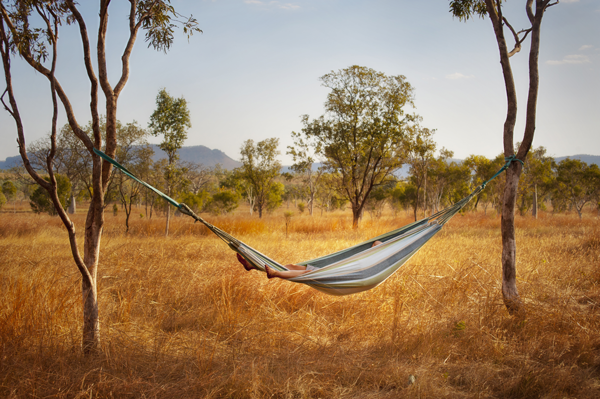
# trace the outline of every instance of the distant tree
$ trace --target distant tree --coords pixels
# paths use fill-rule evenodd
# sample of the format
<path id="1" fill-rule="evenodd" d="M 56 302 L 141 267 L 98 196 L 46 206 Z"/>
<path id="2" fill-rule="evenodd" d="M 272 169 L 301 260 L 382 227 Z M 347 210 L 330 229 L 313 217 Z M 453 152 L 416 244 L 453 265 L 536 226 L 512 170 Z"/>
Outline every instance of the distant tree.
<path id="1" fill-rule="evenodd" d="M 302 133 L 305 141 L 314 143 L 315 154 L 322 157 L 327 168 L 340 174 L 338 190 L 350 201 L 353 215 L 353 228 L 357 228 L 366 202 L 372 189 L 386 181 L 389 176 L 403 164 L 406 151 L 406 141 L 409 135 L 407 125 L 413 118 L 405 115 L 404 106 L 413 105 L 413 89 L 404 76 L 389 76 L 371 69 L 355 65 L 348 68 L 327 74 L 320 78 L 322 85 L 330 89 L 325 106 L 326 114 L 311 121 L 306 114 L 302 119 L 303 126 Z"/>
<path id="2" fill-rule="evenodd" d="M 125 125 L 120 129 L 121 143 L 116 154 L 116 160 L 137 176 L 143 178 L 148 175 L 152 164 L 153 149 L 145 140 L 148 133 L 135 122 Z M 118 192 L 118 199 L 126 213 L 125 223 L 126 227 L 126 235 L 129 230 L 129 223 L 133 204 L 138 201 L 143 186 L 117 170 L 114 178 L 116 189 Z"/>
<path id="3" fill-rule="evenodd" d="M 231 213 L 238 207 L 240 198 L 239 194 L 235 192 L 227 190 L 216 192 L 208 202 L 206 206 L 206 210 L 214 215 L 218 215 Z"/>
<path id="4" fill-rule="evenodd" d="M 449 164 L 448 159 L 453 156 L 453 152 L 442 147 L 438 156 L 432 159 L 428 163 L 427 178 L 428 198 L 432 213 L 436 212 L 441 209 L 442 204 L 446 197 L 454 182 L 452 176 L 453 165 Z"/>
<path id="5" fill-rule="evenodd" d="M 325 210 L 328 212 L 335 209 L 339 209 L 345 205 L 346 201 L 343 194 L 338 193 L 337 189 L 340 185 L 339 181 L 340 177 L 338 173 L 323 173 L 318 182 L 318 186 L 316 192 L 316 205 L 321 209 L 321 216 Z"/>
<path id="6" fill-rule="evenodd" d="M 266 208 L 267 212 L 272 212 L 276 209 L 282 205 L 283 200 L 283 196 L 285 192 L 285 187 L 283 183 L 277 182 L 273 182 L 270 188 L 267 199 Z"/>
<path id="7" fill-rule="evenodd" d="M 85 19 L 81 13 L 77 2 L 73 0 L 5 0 L 0 3 L 0 52 L 6 85 L 4 92 L 0 99 L 4 107 L 14 120 L 18 138 L 19 148 L 24 167 L 37 184 L 47 191 L 54 207 L 67 231 L 74 261 L 82 277 L 83 319 L 82 334 L 83 350 L 86 354 L 97 352 L 100 347 L 100 327 L 98 311 L 97 273 L 102 233 L 104 228 L 104 196 L 112 173 L 112 166 L 93 152 L 93 148 L 102 149 L 109 157 L 114 157 L 119 144 L 116 134 L 118 100 L 129 78 L 130 70 L 130 57 L 139 33 L 145 32 L 145 40 L 156 50 L 167 51 L 173 42 L 173 31 L 179 24 L 188 36 L 199 30 L 195 19 L 186 17 L 177 12 L 168 0 L 144 1 L 132 1 L 126 16 L 128 29 L 123 43 L 117 43 L 107 27 L 116 25 L 109 23 L 109 0 L 100 0 L 94 22 Z M 64 210 L 57 194 L 58 184 L 52 165 L 55 159 L 59 101 L 74 134 L 84 145 L 87 151 L 87 157 L 92 159 L 92 194 L 83 232 L 83 245 L 79 246 L 75 225 Z M 49 88 L 47 100 L 52 104 L 51 137 L 51 149 L 46 158 L 50 177 L 46 181 L 38 170 L 34 169 L 28 159 L 25 129 L 12 82 L 12 62 L 18 55 L 25 61 L 18 64 L 20 68 L 26 67 L 48 80 Z M 67 73 L 57 74 L 58 65 L 70 68 L 81 64 L 89 81 L 89 104 L 93 128 L 92 137 L 88 136 L 78 122 L 72 102 L 57 75 L 68 81 L 76 74 L 71 70 Z M 69 34 L 80 40 L 81 62 L 58 62 L 58 39 L 65 38 L 72 45 Z M 117 54 L 121 67 L 112 69 L 118 71 L 117 76 L 110 78 L 108 65 L 113 54 Z M 100 106 L 105 106 L 106 122 L 105 140 L 100 131 Z M 97 29 L 94 50 L 89 38 L 88 25 Z M 107 36 L 123 50 L 116 53 L 107 48 Z M 66 30 L 59 36 L 59 29 L 70 24 L 76 25 L 75 29 Z"/>
<path id="8" fill-rule="evenodd" d="M 149 127 L 154 136 L 163 136 L 163 141 L 159 144 L 159 148 L 167 154 L 167 165 L 165 171 L 166 194 L 171 196 L 173 187 L 176 183 L 177 176 L 182 175 L 177 171 L 176 163 L 179 158 L 178 151 L 182 146 L 187 137 L 187 129 L 191 127 L 190 116 L 185 98 L 174 98 L 170 96 L 166 89 L 161 89 L 158 94 L 156 100 L 156 109 L 151 116 Z M 170 207 L 166 208 L 166 219 L 165 236 L 168 236 L 170 215 Z"/>
<path id="9" fill-rule="evenodd" d="M 238 168 L 239 176 L 245 181 L 248 198 L 253 198 L 254 206 L 259 214 L 259 218 L 262 218 L 263 211 L 267 209 L 271 188 L 274 183 L 274 179 L 280 174 L 281 164 L 276 158 L 279 153 L 277 149 L 279 142 L 279 138 L 270 138 L 259 142 L 255 145 L 253 140 L 246 140 L 240 149 L 242 166 Z"/>
<path id="10" fill-rule="evenodd" d="M 2 209 L 2 208 L 7 202 L 7 200 L 5 196 L 1 191 L 0 193 L 0 209 Z"/>
<path id="11" fill-rule="evenodd" d="M 204 210 L 205 206 L 211 199 L 210 194 L 206 191 L 200 191 L 196 193 L 192 192 L 187 192 L 181 193 L 178 197 L 179 202 L 183 202 L 195 212 L 199 213 Z"/>
<path id="12" fill-rule="evenodd" d="M 313 216 L 315 201 L 315 197 L 319 183 L 321 177 L 325 171 L 325 167 L 320 167 L 313 171 L 315 160 L 310 154 L 315 151 L 318 144 L 310 141 L 300 133 L 292 132 L 292 137 L 294 140 L 294 146 L 288 146 L 287 154 L 292 156 L 294 163 L 291 168 L 300 178 L 308 194 L 308 210 L 310 215 Z"/>
<path id="13" fill-rule="evenodd" d="M 527 156 L 525 161 L 524 170 L 523 189 L 521 195 L 521 204 L 520 208 L 526 211 L 528 207 L 527 205 L 531 204 L 532 212 L 532 216 L 537 219 L 538 215 L 538 209 L 552 189 L 553 177 L 553 169 L 554 159 L 546 154 L 546 149 L 543 147 L 539 147 L 530 151 Z"/>
<path id="14" fill-rule="evenodd" d="M 515 158 L 524 161 L 530 149 L 534 138 L 539 81 L 538 61 L 539 57 L 541 24 L 544 15 L 547 8 L 557 3 L 550 0 L 527 0 L 525 10 L 530 26 L 518 32 L 512 26 L 503 14 L 502 0 L 450 0 L 450 12 L 456 17 L 465 21 L 476 16 L 489 18 L 492 24 L 499 52 L 507 99 L 507 112 L 503 131 L 504 153 L 505 157 L 513 157 L 514 153 L 513 139 L 517 113 L 517 96 L 515 83 L 509 58 L 520 51 L 527 36 L 531 33 L 531 42 L 529 54 L 529 85 L 524 136 Z M 503 248 L 502 253 L 503 281 L 502 286 L 503 300 L 510 314 L 519 313 L 523 308 L 516 284 L 516 247 L 514 217 L 520 175 L 522 170 L 522 165 L 518 162 L 512 162 L 506 172 L 506 183 L 504 187 L 501 227 Z M 510 51 L 505 36 L 506 28 L 515 41 L 514 48 Z"/>
<path id="15" fill-rule="evenodd" d="M 414 138 L 408 147 L 407 161 L 410 166 L 410 178 L 412 183 L 416 188 L 416 196 L 413 208 L 415 222 L 418 218 L 417 213 L 417 209 L 420 205 L 425 213 L 427 206 L 427 182 L 428 178 L 427 173 L 431 164 L 434 159 L 434 155 L 436 148 L 436 144 L 433 139 L 434 130 L 415 126 L 414 134 Z"/>
<path id="16" fill-rule="evenodd" d="M 208 191 L 211 186 L 214 185 L 217 179 L 213 170 L 203 165 L 199 164 L 191 164 L 187 166 L 188 171 L 186 177 L 190 184 L 189 189 L 195 194 L 196 194 L 202 191 Z"/>
<path id="17" fill-rule="evenodd" d="M 596 164 L 589 165 L 577 159 L 571 159 L 567 158 L 560 162 L 556 168 L 556 176 L 555 191 L 554 195 L 561 197 L 568 201 L 577 212 L 580 219 L 582 219 L 582 212 L 585 205 L 597 199 L 600 192 L 600 170 Z"/>
<path id="18" fill-rule="evenodd" d="M 377 219 L 381 217 L 385 208 L 387 202 L 391 195 L 392 191 L 395 187 L 396 183 L 395 181 L 390 180 L 389 184 L 378 186 L 372 190 L 365 206 L 366 210 L 370 214 L 372 219 Z"/>
<path id="19" fill-rule="evenodd" d="M 18 191 L 16 186 L 12 181 L 8 180 L 4 182 L 3 182 L 1 191 L 5 198 L 6 203 L 7 202 L 14 201 L 16 200 L 17 193 Z M 16 205 L 15 203 L 15 207 L 16 209 Z"/>
<path id="20" fill-rule="evenodd" d="M 397 183 L 396 187 L 392 190 L 391 194 L 391 200 L 393 205 L 395 209 L 402 208 L 400 209 L 416 208 L 418 204 L 417 199 L 417 189 L 415 185 L 410 182 L 406 182 L 402 181 Z"/>

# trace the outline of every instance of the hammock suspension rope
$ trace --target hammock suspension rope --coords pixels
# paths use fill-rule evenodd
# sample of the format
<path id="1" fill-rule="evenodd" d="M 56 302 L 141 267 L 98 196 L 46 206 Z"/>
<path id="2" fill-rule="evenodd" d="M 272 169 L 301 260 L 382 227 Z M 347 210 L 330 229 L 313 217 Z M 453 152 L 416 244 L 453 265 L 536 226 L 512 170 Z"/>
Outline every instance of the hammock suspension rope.
<path id="1" fill-rule="evenodd" d="M 477 187 L 468 195 L 454 204 L 425 218 L 346 249 L 318 258 L 299 263 L 299 265 L 311 265 L 317 269 L 287 280 L 308 285 L 320 291 L 334 295 L 346 295 L 368 290 L 382 283 L 407 261 L 457 213 L 485 188 L 487 184 L 509 167 L 511 163 L 516 161 L 522 164 L 524 162 L 513 155 L 505 158 L 506 163 L 495 175 Z M 130 178 L 154 192 L 178 209 L 181 213 L 191 217 L 205 226 L 237 253 L 259 270 L 265 271 L 265 266 L 282 271 L 287 270 L 284 266 L 266 256 L 195 214 L 186 204 L 178 202 L 137 177 L 123 166 L 102 152 L 94 148 L 94 153 L 113 165 Z M 381 245 L 372 248 L 373 241 L 382 241 Z"/>

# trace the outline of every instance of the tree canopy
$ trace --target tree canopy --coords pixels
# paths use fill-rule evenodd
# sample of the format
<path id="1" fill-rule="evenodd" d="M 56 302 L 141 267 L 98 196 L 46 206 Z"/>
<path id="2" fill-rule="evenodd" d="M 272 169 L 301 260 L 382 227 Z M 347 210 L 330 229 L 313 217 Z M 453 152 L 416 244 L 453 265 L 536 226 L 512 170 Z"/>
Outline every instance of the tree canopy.
<path id="1" fill-rule="evenodd" d="M 245 180 L 248 187 L 247 194 L 254 197 L 253 205 L 257 210 L 261 218 L 264 211 L 272 200 L 272 187 L 274 183 L 274 179 L 280 174 L 281 164 L 276 158 L 279 153 L 278 148 L 279 142 L 279 138 L 268 138 L 255 144 L 252 139 L 245 141 L 240 150 L 242 166 L 239 169 L 240 177 Z"/>
<path id="2" fill-rule="evenodd" d="M 413 106 L 413 89 L 403 75 L 389 76 L 366 67 L 354 65 L 348 68 L 328 73 L 320 78 L 322 85 L 330 89 L 325 106 L 325 114 L 311 121 L 308 115 L 302 117 L 303 128 L 302 133 L 306 142 L 313 143 L 313 151 L 325 159 L 325 165 L 332 171 L 338 172 L 340 176 L 338 183 L 339 189 L 351 203 L 353 214 L 353 225 L 356 229 L 365 204 L 373 187 L 383 183 L 391 174 L 401 166 L 405 158 L 407 137 L 411 134 L 409 124 L 415 118 L 406 114 L 405 106 Z"/>

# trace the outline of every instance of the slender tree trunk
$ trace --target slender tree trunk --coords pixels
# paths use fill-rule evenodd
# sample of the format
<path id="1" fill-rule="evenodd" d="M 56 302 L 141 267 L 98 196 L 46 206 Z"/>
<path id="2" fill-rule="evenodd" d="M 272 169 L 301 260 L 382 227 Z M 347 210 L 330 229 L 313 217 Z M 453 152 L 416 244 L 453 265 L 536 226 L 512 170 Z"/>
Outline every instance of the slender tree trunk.
<path id="1" fill-rule="evenodd" d="M 503 244 L 502 257 L 502 273 L 503 279 L 502 288 L 503 298 L 505 305 L 511 314 L 518 313 L 522 308 L 522 304 L 516 284 L 516 245 L 514 219 L 515 215 L 515 208 L 521 164 L 513 162 L 506 172 L 507 174 L 504 195 L 504 203 L 502 208 L 501 227 L 502 240 Z"/>
<path id="2" fill-rule="evenodd" d="M 533 204 L 532 215 L 536 220 L 538 217 L 538 204 L 537 206 L 538 201 L 537 188 L 537 184 L 534 184 L 533 200 Z"/>
<path id="3" fill-rule="evenodd" d="M 353 221 L 352 228 L 357 231 L 359 223 L 361 215 L 360 209 L 357 208 L 353 206 L 352 209 L 353 217 Z"/>
<path id="4" fill-rule="evenodd" d="M 165 236 L 168 236 L 169 231 L 170 213 L 170 204 L 167 203 L 166 216 L 166 223 L 165 232 Z"/>
<path id="5" fill-rule="evenodd" d="M 68 209 L 68 213 L 71 214 L 75 214 L 76 212 L 76 199 L 73 193 L 71 193 L 70 200 L 70 204 Z"/>
<path id="6" fill-rule="evenodd" d="M 505 305 L 511 314 L 518 312 L 522 306 L 516 285 L 516 249 L 514 219 L 514 212 L 518 185 L 519 173 L 514 170 L 518 168 L 513 161 L 507 170 L 507 174 L 503 200 L 501 224 L 502 248 L 502 292 Z M 486 0 L 487 11 L 492 23 L 499 50 L 502 70 L 507 98 L 507 114 L 503 129 L 503 137 L 505 158 L 514 155 L 513 141 L 514 129 L 517 113 L 517 100 L 515 84 L 509 59 L 509 54 L 503 30 L 502 11 L 501 7 L 496 8 L 494 0 Z"/>
<path id="7" fill-rule="evenodd" d="M 99 350 L 100 338 L 100 330 L 98 306 L 98 302 L 96 278 L 95 278 L 90 282 L 82 278 L 83 317 L 83 351 L 87 354 L 96 352 Z"/>

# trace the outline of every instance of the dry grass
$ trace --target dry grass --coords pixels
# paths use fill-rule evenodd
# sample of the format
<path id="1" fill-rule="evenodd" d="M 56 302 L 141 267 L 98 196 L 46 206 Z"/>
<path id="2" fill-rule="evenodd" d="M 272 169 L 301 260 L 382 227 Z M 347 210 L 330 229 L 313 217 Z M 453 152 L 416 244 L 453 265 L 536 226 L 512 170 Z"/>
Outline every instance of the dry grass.
<path id="1" fill-rule="evenodd" d="M 518 218 L 518 286 L 528 309 L 525 320 L 508 316 L 500 295 L 500 248 L 499 219 L 496 215 L 470 214 L 456 217 L 400 271 L 381 286 L 369 292 L 346 297 L 332 297 L 287 281 L 268 281 L 261 272 L 246 273 L 226 245 L 186 218 L 174 218 L 169 239 L 162 237 L 164 220 L 133 220 L 131 234 L 125 237 L 122 216 L 108 215 L 101 256 L 99 288 L 103 354 L 87 359 L 80 354 L 81 318 L 80 278 L 70 257 L 66 234 L 58 219 L 22 213 L 0 215 L 0 397 L 94 398 L 99 397 L 321 398 L 332 397 L 390 398 L 401 397 L 591 398 L 600 396 L 600 239 L 598 219 L 589 214 L 581 223 L 576 216 L 545 215 L 540 219 Z M 261 220 L 240 215 L 209 219 L 281 262 L 295 262 L 339 249 L 411 221 L 405 214 L 375 220 L 364 218 L 360 232 L 351 231 L 350 214 L 338 212 L 321 217 L 294 216 L 287 239 L 283 215 L 269 216 Z M 84 213 L 75 216 L 77 226 L 82 226 Z M 408 385 L 409 375 L 417 375 L 416 383 Z"/>

